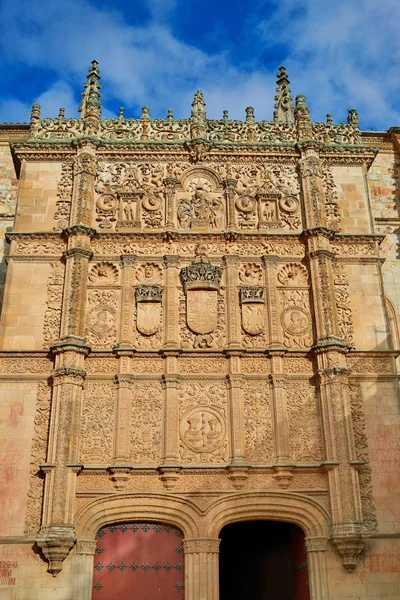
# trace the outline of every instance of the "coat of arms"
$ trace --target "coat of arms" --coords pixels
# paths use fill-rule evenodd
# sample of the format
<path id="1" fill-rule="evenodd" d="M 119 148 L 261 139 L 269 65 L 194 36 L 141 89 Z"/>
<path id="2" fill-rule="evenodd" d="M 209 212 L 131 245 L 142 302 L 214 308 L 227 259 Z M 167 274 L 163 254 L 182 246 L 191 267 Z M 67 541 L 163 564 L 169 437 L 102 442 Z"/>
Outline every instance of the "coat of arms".
<path id="1" fill-rule="evenodd" d="M 263 332 L 265 323 L 264 302 L 264 288 L 256 286 L 249 286 L 240 289 L 240 294 L 242 314 L 242 326 L 244 331 L 250 335 L 254 336 Z"/>
<path id="2" fill-rule="evenodd" d="M 137 330 L 144 335 L 149 336 L 154 335 L 159 330 L 161 321 L 161 302 L 163 289 L 159 286 L 151 286 L 141 285 L 136 290 L 137 316 Z"/>
<path id="3" fill-rule="evenodd" d="M 194 332 L 198 334 L 207 334 L 212 332 L 218 325 L 218 292 L 223 269 L 201 260 L 181 269 L 181 279 L 186 293 L 187 307 L 186 318 L 188 327 Z"/>

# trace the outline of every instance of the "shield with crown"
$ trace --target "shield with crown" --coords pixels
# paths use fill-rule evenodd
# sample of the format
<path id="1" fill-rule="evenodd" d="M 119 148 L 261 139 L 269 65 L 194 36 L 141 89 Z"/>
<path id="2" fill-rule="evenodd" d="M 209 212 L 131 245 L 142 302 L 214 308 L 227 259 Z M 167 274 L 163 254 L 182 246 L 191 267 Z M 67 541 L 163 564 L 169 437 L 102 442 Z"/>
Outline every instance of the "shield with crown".
<path id="1" fill-rule="evenodd" d="M 181 269 L 181 278 L 186 296 L 186 319 L 188 327 L 196 334 L 209 334 L 218 326 L 218 295 L 222 273 L 222 268 L 201 260 Z"/>

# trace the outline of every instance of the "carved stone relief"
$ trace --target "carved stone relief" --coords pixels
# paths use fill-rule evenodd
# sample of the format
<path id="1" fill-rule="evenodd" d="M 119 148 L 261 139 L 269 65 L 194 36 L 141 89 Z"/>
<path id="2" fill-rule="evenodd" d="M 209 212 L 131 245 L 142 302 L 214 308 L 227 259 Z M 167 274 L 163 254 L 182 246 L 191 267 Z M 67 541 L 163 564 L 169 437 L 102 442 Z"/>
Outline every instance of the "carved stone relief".
<path id="1" fill-rule="evenodd" d="M 325 204 L 327 219 L 327 226 L 337 231 L 340 231 L 340 218 L 338 204 L 338 195 L 336 185 L 333 176 L 331 168 L 328 164 L 324 164 L 322 170 L 322 174 L 324 190 Z"/>
<path id="2" fill-rule="evenodd" d="M 242 329 L 244 333 L 242 337 L 242 342 L 244 346 L 253 348 L 266 346 L 265 327 L 265 291 L 263 287 L 257 286 L 248 286 L 244 287 L 240 287 L 240 305 Z"/>
<path id="3" fill-rule="evenodd" d="M 283 335 L 284 345 L 289 348 L 304 348 L 312 345 L 312 323 L 310 318 L 311 312 L 308 285 L 308 278 L 306 269 L 299 263 L 290 263 L 280 268 L 277 275 L 277 281 L 281 308 L 280 319 Z"/>
<path id="4" fill-rule="evenodd" d="M 137 381 L 132 388 L 132 399 L 130 415 L 130 454 L 132 461 L 136 464 L 159 464 L 161 459 L 161 439 L 162 435 L 161 428 L 163 419 L 162 416 L 162 407 L 163 405 L 161 384 L 158 382 L 145 382 Z"/>
<path id="5" fill-rule="evenodd" d="M 56 203 L 56 211 L 54 217 L 56 224 L 53 229 L 55 231 L 60 231 L 68 226 L 70 217 L 72 196 L 73 172 L 73 165 L 70 163 L 63 163 L 61 169 L 61 177 L 58 183 L 57 190 L 57 195 L 58 199 Z"/>
<path id="6" fill-rule="evenodd" d="M 81 438 L 80 459 L 82 463 L 101 464 L 110 464 L 112 460 L 113 450 L 113 439 L 116 389 L 114 382 L 86 382 L 84 387 L 81 422 Z"/>
<path id="7" fill-rule="evenodd" d="M 368 440 L 366 435 L 365 418 L 361 390 L 359 384 L 350 384 L 349 388 L 354 440 L 357 460 L 364 461 L 364 465 L 360 467 L 358 474 L 363 515 L 363 520 L 369 531 L 377 531 L 378 525 L 376 511 L 374 503 L 371 473 L 371 468 L 369 464 L 369 457 Z"/>
<path id="8" fill-rule="evenodd" d="M 354 333 L 351 308 L 349 299 L 350 295 L 349 286 L 344 267 L 341 263 L 335 263 L 333 266 L 335 293 L 335 297 L 339 331 L 338 332 L 339 336 L 347 343 L 352 344 L 354 337 Z"/>
<path id="9" fill-rule="evenodd" d="M 248 263 L 243 265 L 242 265 L 238 273 L 238 281 L 239 285 L 248 286 L 261 286 L 263 279 L 263 270 L 261 264 L 255 263 Z"/>
<path id="10" fill-rule="evenodd" d="M 266 382 L 246 382 L 244 388 L 244 405 L 245 427 L 246 453 L 247 457 L 250 462 L 258 462 L 265 463 L 272 462 L 273 458 L 272 431 L 272 424 L 270 390 Z"/>
<path id="11" fill-rule="evenodd" d="M 119 271 L 117 267 L 113 264 L 109 262 L 102 262 L 94 265 L 91 269 L 89 275 L 89 281 L 91 285 L 98 286 L 103 286 L 101 285 L 109 286 L 113 285 L 117 283 L 119 278 Z"/>
<path id="12" fill-rule="evenodd" d="M 47 348 L 59 339 L 61 320 L 61 309 L 63 293 L 64 277 L 64 266 L 59 262 L 55 263 L 51 263 L 51 273 L 47 281 L 47 308 L 45 312 L 43 333 L 44 347 Z"/>
<path id="13" fill-rule="evenodd" d="M 225 463 L 228 458 L 227 419 L 227 394 L 226 385 L 222 383 L 184 383 L 180 384 L 179 397 L 180 424 L 179 428 L 180 442 L 180 456 L 182 461 L 186 463 L 194 462 L 201 463 Z"/>
<path id="14" fill-rule="evenodd" d="M 158 285 L 162 284 L 163 280 L 163 271 L 161 267 L 156 263 L 152 262 L 148 262 L 138 266 L 135 271 L 135 278 L 138 285 L 142 284 L 151 285 Z"/>
<path id="15" fill-rule="evenodd" d="M 115 290 L 89 289 L 88 294 L 88 306 L 86 322 L 86 336 L 90 344 L 96 347 L 104 347 L 111 348 L 116 342 L 116 322 L 119 293 Z"/>
<path id="16" fill-rule="evenodd" d="M 300 381 L 291 381 L 287 383 L 286 390 L 288 412 L 289 418 L 289 431 L 291 452 L 293 457 L 296 462 L 303 463 L 321 461 L 323 458 L 323 444 L 321 434 L 321 420 L 316 389 L 313 385 Z"/>
<path id="17" fill-rule="evenodd" d="M 96 220 L 99 228 L 104 230 L 157 229 L 164 225 L 164 193 L 163 180 L 166 174 L 166 169 L 164 165 L 156 165 L 148 163 L 126 163 L 100 164 L 97 173 L 95 189 L 97 194 L 96 207 Z"/>
<path id="18" fill-rule="evenodd" d="M 180 229 L 210 230 L 215 229 L 220 230 L 225 228 L 226 216 L 226 202 L 221 191 L 216 189 L 215 181 L 212 178 L 204 176 L 199 170 L 199 174 L 194 174 L 189 180 L 185 182 L 185 192 L 178 192 L 177 197 L 177 224 Z"/>
<path id="19" fill-rule="evenodd" d="M 29 481 L 29 489 L 27 497 L 27 502 L 24 532 L 26 534 L 36 533 L 40 528 L 44 486 L 44 475 L 40 470 L 39 465 L 46 463 L 50 417 L 51 389 L 47 382 L 40 382 L 38 385 L 36 405 L 36 410 L 34 420 L 34 432 L 31 450 Z"/>
<path id="20" fill-rule="evenodd" d="M 156 285 L 141 285 L 136 288 L 135 295 L 136 302 L 135 305 L 136 329 L 134 333 L 134 340 L 135 346 L 142 349 L 147 348 L 155 348 L 160 346 L 162 341 L 162 330 L 161 332 L 163 311 L 162 302 L 163 288 Z"/>

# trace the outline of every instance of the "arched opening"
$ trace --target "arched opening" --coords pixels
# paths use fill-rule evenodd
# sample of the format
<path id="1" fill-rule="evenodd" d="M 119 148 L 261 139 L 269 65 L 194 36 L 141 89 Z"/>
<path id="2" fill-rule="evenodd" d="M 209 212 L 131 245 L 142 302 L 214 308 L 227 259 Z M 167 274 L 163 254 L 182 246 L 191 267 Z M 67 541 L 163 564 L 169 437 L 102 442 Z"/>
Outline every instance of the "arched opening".
<path id="1" fill-rule="evenodd" d="M 161 600 L 184 600 L 184 561 L 182 541 L 183 535 L 178 528 L 162 523 L 140 522 L 128 522 L 103 527 L 97 532 L 92 594 L 92 600 Z"/>
<path id="2" fill-rule="evenodd" d="M 244 598 L 255 600 L 310 600 L 308 577 L 307 558 L 304 541 L 304 533 L 298 526 L 289 523 L 270 521 L 248 521 L 228 524 L 220 532 L 220 600 L 240 600 Z"/>

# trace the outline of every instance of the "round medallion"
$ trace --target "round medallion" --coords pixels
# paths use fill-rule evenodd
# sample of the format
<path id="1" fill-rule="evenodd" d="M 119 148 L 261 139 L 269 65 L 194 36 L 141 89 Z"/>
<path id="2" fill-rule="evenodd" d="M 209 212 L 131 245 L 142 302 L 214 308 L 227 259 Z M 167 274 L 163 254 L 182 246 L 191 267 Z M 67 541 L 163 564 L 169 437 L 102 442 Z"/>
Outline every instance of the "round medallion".
<path id="1" fill-rule="evenodd" d="M 156 211 L 160 209 L 161 207 L 161 200 L 157 195 L 153 194 L 148 194 L 143 198 L 142 203 L 143 208 L 148 211 Z"/>
<path id="2" fill-rule="evenodd" d="M 236 203 L 236 207 L 239 211 L 247 213 L 250 212 L 254 212 L 256 207 L 256 201 L 253 197 L 246 195 L 242 195 L 237 198 Z"/>
<path id="3" fill-rule="evenodd" d="M 224 419 L 218 411 L 210 407 L 206 406 L 193 408 L 186 412 L 181 420 L 180 429 L 180 436 L 182 441 L 192 452 L 199 453 L 208 453 L 213 452 L 220 447 L 225 437 L 226 429 Z"/>
<path id="4" fill-rule="evenodd" d="M 118 202 L 116 198 L 110 194 L 106 194 L 98 198 L 96 203 L 99 210 L 107 212 L 108 211 L 115 211 L 118 206 Z"/>
<path id="5" fill-rule="evenodd" d="M 99 335 L 105 334 L 110 330 L 114 323 L 114 311 L 107 306 L 97 306 L 89 311 L 88 316 L 88 326 L 91 331 Z"/>
<path id="6" fill-rule="evenodd" d="M 279 201 L 279 205 L 280 207 L 284 212 L 291 213 L 297 212 L 299 207 L 299 203 L 296 197 L 292 196 L 283 196 Z"/>
<path id="7" fill-rule="evenodd" d="M 293 307 L 285 310 L 281 315 L 281 323 L 283 328 L 290 334 L 296 336 L 305 334 L 309 330 L 311 325 L 309 317 L 301 308 L 293 308 Z"/>

